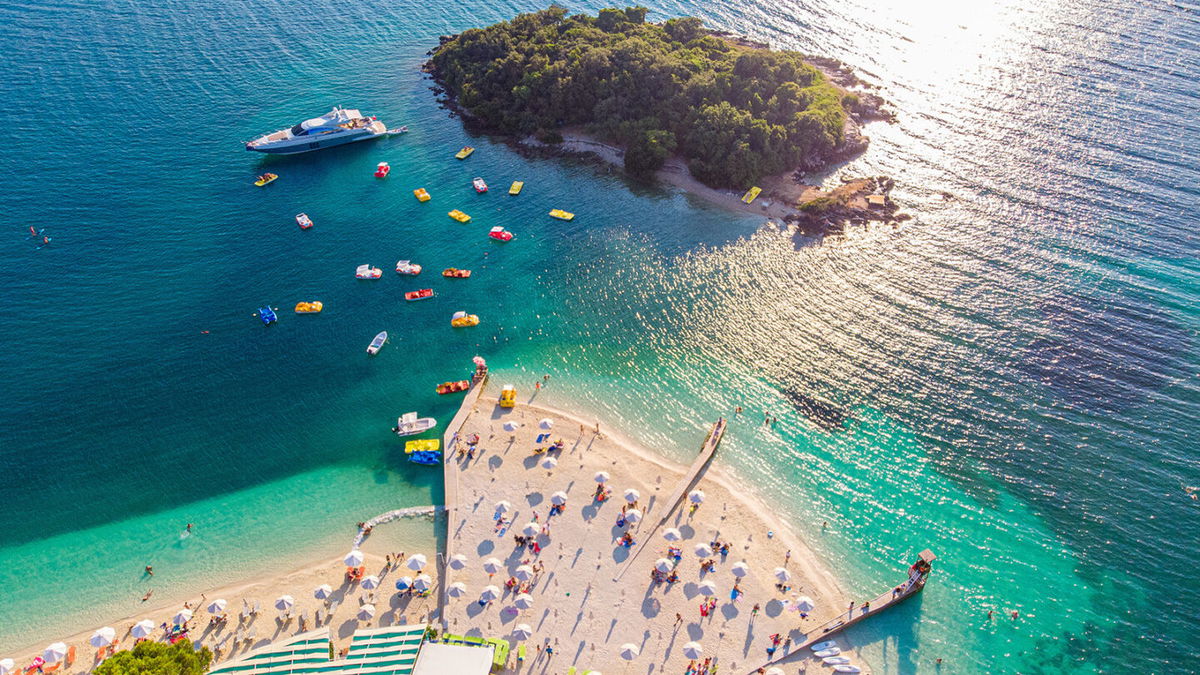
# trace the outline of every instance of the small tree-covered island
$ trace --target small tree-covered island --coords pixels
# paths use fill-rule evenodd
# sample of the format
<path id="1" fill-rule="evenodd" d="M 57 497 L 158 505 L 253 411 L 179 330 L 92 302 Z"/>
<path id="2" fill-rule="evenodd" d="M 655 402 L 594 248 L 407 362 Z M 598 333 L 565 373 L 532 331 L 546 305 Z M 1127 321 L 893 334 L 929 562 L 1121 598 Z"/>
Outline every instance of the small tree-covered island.
<path id="1" fill-rule="evenodd" d="M 851 200 L 870 190 L 886 191 L 889 181 L 867 180 L 853 189 L 825 192 L 797 184 L 793 172 L 819 170 L 861 152 L 867 146 L 856 122 L 883 117 L 877 96 L 848 90 L 844 85 L 856 79 L 837 63 L 821 60 L 821 69 L 795 52 L 773 50 L 705 28 L 697 17 L 674 18 L 658 24 L 646 22 L 647 8 L 601 9 L 597 16 L 569 13 L 556 6 L 486 27 L 443 38 L 426 67 L 448 96 L 448 100 L 476 129 L 554 144 L 562 142 L 565 129 L 576 129 L 621 149 L 624 167 L 632 176 L 650 176 L 675 157 L 696 180 L 711 188 L 742 190 L 766 180 L 768 192 L 798 208 L 796 214 L 843 221 L 850 210 L 868 218 L 881 210 L 852 208 Z"/>

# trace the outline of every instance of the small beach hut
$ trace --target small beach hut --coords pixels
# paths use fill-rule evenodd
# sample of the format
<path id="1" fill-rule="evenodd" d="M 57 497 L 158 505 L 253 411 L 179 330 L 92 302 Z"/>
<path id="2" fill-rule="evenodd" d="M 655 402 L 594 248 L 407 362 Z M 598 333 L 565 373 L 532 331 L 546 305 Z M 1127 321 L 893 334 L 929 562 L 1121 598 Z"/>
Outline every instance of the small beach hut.
<path id="1" fill-rule="evenodd" d="M 551 502 L 556 505 L 563 505 L 567 503 L 568 496 L 565 492 L 559 491 L 551 494 Z"/>
<path id="2" fill-rule="evenodd" d="M 624 643 L 620 649 L 620 654 L 623 659 L 632 660 L 636 658 L 640 653 L 638 646 L 632 643 Z"/>
<path id="3" fill-rule="evenodd" d="M 359 621 L 368 621 L 373 618 L 376 612 L 375 606 L 371 604 L 365 604 L 360 607 L 356 616 Z"/>
<path id="4" fill-rule="evenodd" d="M 332 595 L 333 591 L 332 587 L 327 584 L 323 584 L 314 589 L 314 597 L 318 599 L 325 600 L 329 598 Z"/>
<path id="5" fill-rule="evenodd" d="M 411 556 L 407 563 L 407 567 L 412 570 L 418 571 L 424 568 L 427 564 L 427 559 L 425 555 L 419 553 Z"/>
<path id="6" fill-rule="evenodd" d="M 489 603 L 500 597 L 501 593 L 499 588 L 493 585 L 488 585 L 483 590 L 480 597 L 480 603 L 485 604 Z"/>
<path id="7" fill-rule="evenodd" d="M 131 628 L 131 633 L 134 637 L 139 639 L 148 637 L 155 629 L 156 625 L 153 621 L 146 619 L 138 622 Z"/>
<path id="8" fill-rule="evenodd" d="M 533 631 L 531 627 L 527 624 L 519 624 L 513 628 L 512 636 L 517 640 L 526 640 L 532 635 Z"/>
<path id="9" fill-rule="evenodd" d="M 208 604 L 206 610 L 212 614 L 220 614 L 224 612 L 227 606 L 227 601 L 224 599 L 217 599 Z"/>
<path id="10" fill-rule="evenodd" d="M 625 518 L 627 522 L 632 523 L 636 523 L 641 520 L 642 516 L 642 512 L 637 509 L 629 509 L 625 514 Z"/>
<path id="11" fill-rule="evenodd" d="M 284 594 L 275 600 L 274 607 L 281 612 L 287 612 L 294 606 L 295 602 L 294 597 Z M 375 582 L 378 582 L 377 577 Z"/>
<path id="12" fill-rule="evenodd" d="M 707 596 L 715 596 L 717 593 L 717 588 L 716 583 L 711 580 L 705 580 L 698 585 L 698 589 L 701 594 Z"/>
<path id="13" fill-rule="evenodd" d="M 541 525 L 537 522 L 531 521 L 523 527 L 522 532 L 525 536 L 535 536 L 539 534 L 541 530 Z"/>
<path id="14" fill-rule="evenodd" d="M 181 610 L 172 618 L 172 622 L 176 625 L 184 625 L 192 619 L 193 615 L 192 610 L 186 608 Z"/>
<path id="15" fill-rule="evenodd" d="M 412 587 L 417 590 L 422 591 L 428 590 L 433 586 L 432 578 L 427 574 L 420 574 L 413 580 Z"/>
<path id="16" fill-rule="evenodd" d="M 446 592 L 449 597 L 457 598 L 465 595 L 467 589 L 465 584 L 462 582 L 453 582 L 448 587 Z"/>
<path id="17" fill-rule="evenodd" d="M 360 550 L 354 549 L 345 556 L 343 560 L 345 565 L 349 567 L 357 567 L 362 565 L 364 560 L 364 555 Z"/>
<path id="18" fill-rule="evenodd" d="M 542 460 L 541 464 L 542 468 L 548 470 L 552 470 L 556 467 L 558 462 L 556 458 L 551 456 L 547 456 Z"/>
<path id="19" fill-rule="evenodd" d="M 695 546 L 694 551 L 695 555 L 702 558 L 706 558 L 712 555 L 713 551 L 709 545 L 702 543 L 700 543 Z"/>
<path id="20" fill-rule="evenodd" d="M 9 658 L 0 659 L 0 675 L 8 675 L 13 672 L 15 665 L 14 659 Z"/>
<path id="21" fill-rule="evenodd" d="M 400 576 L 395 583 L 396 589 L 402 591 L 407 590 L 413 586 L 414 581 L 411 576 Z"/>
<path id="22" fill-rule="evenodd" d="M 539 423 L 539 428 L 546 430 L 552 430 L 554 422 L 549 418 L 543 418 Z"/>
<path id="23" fill-rule="evenodd" d="M 632 503 L 637 502 L 640 498 L 640 493 L 636 489 L 630 488 L 625 490 L 624 495 L 625 501 Z"/>
<path id="24" fill-rule="evenodd" d="M 514 605 L 520 609 L 528 609 L 532 607 L 534 603 L 532 596 L 526 593 L 522 593 L 514 599 Z"/>
<path id="25" fill-rule="evenodd" d="M 534 571 L 532 567 L 528 565 L 521 565 L 515 570 L 514 575 L 516 578 L 522 581 L 527 581 L 534 576 Z"/>
<path id="26" fill-rule="evenodd" d="M 57 663 L 65 659 L 68 652 L 68 648 L 66 644 L 62 642 L 55 642 L 45 648 L 42 655 L 43 660 L 48 663 Z"/>
<path id="27" fill-rule="evenodd" d="M 89 639 L 89 643 L 94 647 L 101 648 L 111 645 L 116 640 L 115 629 L 111 627 L 105 626 L 95 631 Z"/>
<path id="28" fill-rule="evenodd" d="M 682 651 L 686 658 L 695 660 L 701 658 L 703 654 L 703 648 L 700 643 L 692 641 L 685 644 Z"/>
<path id="29" fill-rule="evenodd" d="M 610 476 L 606 471 L 601 471 L 595 474 L 594 479 L 597 483 L 603 484 L 610 480 Z"/>
<path id="30" fill-rule="evenodd" d="M 663 573 L 669 573 L 674 567 L 671 561 L 665 558 L 659 558 L 655 563 L 655 569 Z"/>
<path id="31" fill-rule="evenodd" d="M 498 559 L 493 557 L 487 559 L 483 564 L 483 568 L 489 575 L 493 575 L 501 571 L 504 567 L 503 563 Z"/>
<path id="32" fill-rule="evenodd" d="M 463 554 L 454 554 L 450 559 L 448 564 L 452 569 L 459 570 L 463 569 L 467 566 L 468 560 L 467 556 Z"/>
<path id="33" fill-rule="evenodd" d="M 379 587 L 381 582 L 379 577 L 375 575 L 369 575 L 362 579 L 361 584 L 360 582 L 361 587 L 367 590 L 373 590 Z"/>
<path id="34" fill-rule="evenodd" d="M 703 502 L 705 498 L 705 494 L 702 490 L 696 489 L 689 492 L 689 500 L 695 504 L 699 504 Z"/>
<path id="35" fill-rule="evenodd" d="M 748 575 L 750 570 L 748 565 L 744 562 L 737 562 L 731 567 L 731 571 L 735 576 L 740 578 Z"/>
<path id="36" fill-rule="evenodd" d="M 679 529 L 673 528 L 667 528 L 663 533 L 664 540 L 673 541 L 678 541 L 682 539 L 682 534 Z"/>
<path id="37" fill-rule="evenodd" d="M 785 583 L 791 579 L 791 575 L 789 571 L 781 567 L 777 567 L 774 571 L 774 575 L 781 583 Z"/>

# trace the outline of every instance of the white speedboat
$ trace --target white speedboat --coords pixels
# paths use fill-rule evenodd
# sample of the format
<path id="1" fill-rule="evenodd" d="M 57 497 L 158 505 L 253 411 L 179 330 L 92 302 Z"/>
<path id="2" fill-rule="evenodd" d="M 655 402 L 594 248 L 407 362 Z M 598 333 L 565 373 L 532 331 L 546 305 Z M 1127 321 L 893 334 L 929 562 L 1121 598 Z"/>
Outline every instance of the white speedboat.
<path id="1" fill-rule="evenodd" d="M 436 426 L 436 419 L 430 417 L 418 418 L 418 413 L 414 412 L 408 412 L 401 416 L 397 421 L 397 425 L 392 431 L 399 436 L 405 436 L 418 434 L 428 430 Z"/>
<path id="2" fill-rule="evenodd" d="M 810 649 L 815 652 L 833 648 L 837 646 L 835 641 L 830 640 L 817 643 L 811 646 Z"/>
<path id="3" fill-rule="evenodd" d="M 408 260 L 399 260 L 396 265 L 396 272 L 403 275 L 419 275 L 422 270 L 422 266 L 414 263 Z"/>
<path id="4" fill-rule="evenodd" d="M 832 647 L 830 648 L 814 652 L 815 656 L 820 658 L 836 656 L 840 654 L 841 652 L 840 648 L 836 647 Z"/>
<path id="5" fill-rule="evenodd" d="M 367 348 L 367 353 L 371 355 L 377 354 L 388 339 L 388 333 L 384 331 L 376 335 Z"/>
<path id="6" fill-rule="evenodd" d="M 822 662 L 828 665 L 832 665 L 849 664 L 851 660 L 847 657 L 843 656 L 832 656 L 830 657 L 825 657 Z"/>
<path id="7" fill-rule="evenodd" d="M 853 665 L 833 665 L 833 671 L 840 673 L 860 673 L 862 672 L 860 667 Z"/>

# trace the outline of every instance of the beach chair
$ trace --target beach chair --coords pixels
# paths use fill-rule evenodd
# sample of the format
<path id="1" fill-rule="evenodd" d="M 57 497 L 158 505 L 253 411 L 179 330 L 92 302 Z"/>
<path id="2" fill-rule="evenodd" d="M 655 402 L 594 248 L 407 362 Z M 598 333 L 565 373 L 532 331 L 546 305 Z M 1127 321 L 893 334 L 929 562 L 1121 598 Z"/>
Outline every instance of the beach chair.
<path id="1" fill-rule="evenodd" d="M 254 607 L 251 614 L 256 616 L 261 610 L 261 600 L 256 600 Z"/>

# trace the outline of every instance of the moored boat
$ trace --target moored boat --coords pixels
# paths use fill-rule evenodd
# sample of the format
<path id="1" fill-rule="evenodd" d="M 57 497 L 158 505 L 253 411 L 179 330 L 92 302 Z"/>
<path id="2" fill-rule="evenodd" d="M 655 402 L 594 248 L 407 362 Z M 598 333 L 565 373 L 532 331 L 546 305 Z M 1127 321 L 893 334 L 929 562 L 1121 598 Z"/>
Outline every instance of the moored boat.
<path id="1" fill-rule="evenodd" d="M 397 424 L 392 431 L 399 436 L 405 436 L 418 434 L 433 428 L 437 423 L 436 419 L 429 417 L 419 418 L 417 412 L 409 412 L 404 414 L 397 420 Z"/>
<path id="2" fill-rule="evenodd" d="M 386 162 L 379 162 L 375 171 L 374 176 L 377 178 L 383 178 L 387 177 L 390 172 L 390 165 Z"/>
<path id="3" fill-rule="evenodd" d="M 259 176 L 258 176 L 254 184 L 259 187 L 262 187 L 269 184 L 278 178 L 277 174 L 267 172 Z"/>
<path id="4" fill-rule="evenodd" d="M 277 321 L 277 317 L 276 314 L 270 306 L 264 306 L 259 308 L 258 313 L 260 319 L 264 325 L 269 325 Z"/>
<path id="5" fill-rule="evenodd" d="M 303 213 L 300 213 L 295 216 L 296 221 L 298 225 L 301 229 L 307 229 L 311 228 L 314 224 L 311 218 L 307 214 Z"/>
<path id="6" fill-rule="evenodd" d="M 425 465 L 437 465 L 442 463 L 442 452 L 439 450 L 435 451 L 415 451 L 407 455 L 410 462 Z"/>
<path id="7" fill-rule="evenodd" d="M 440 383 L 436 388 L 437 393 L 441 395 L 462 392 L 470 388 L 470 382 L 467 380 L 460 380 L 460 381 Z"/>
<path id="8" fill-rule="evenodd" d="M 448 268 L 442 271 L 442 276 L 449 278 L 469 278 L 472 274 L 471 270 L 452 268 Z"/>
<path id="9" fill-rule="evenodd" d="M 475 149 L 470 146 L 464 146 L 455 156 L 456 158 L 461 160 L 466 158 L 472 154 Z"/>
<path id="10" fill-rule="evenodd" d="M 311 302 L 301 302 L 297 303 L 294 310 L 297 314 L 320 313 L 323 309 L 323 303 L 320 301 L 313 301 Z"/>
<path id="11" fill-rule="evenodd" d="M 419 201 L 424 202 L 428 201 L 432 198 L 425 188 L 418 188 L 413 190 L 414 195 Z"/>
<path id="12" fill-rule="evenodd" d="M 440 440 L 435 438 L 433 439 L 419 439 L 405 442 L 405 453 L 410 454 L 416 452 L 429 452 L 441 450 Z M 408 413 L 415 416 L 416 413 Z"/>
<path id="13" fill-rule="evenodd" d="M 473 314 L 468 314 L 464 311 L 459 311 L 454 313 L 451 320 L 452 327 L 468 327 L 477 326 L 480 321 L 478 316 Z"/>
<path id="14" fill-rule="evenodd" d="M 559 209 L 552 209 L 549 213 L 550 216 L 561 220 L 568 221 L 572 221 L 576 214 Z"/>
<path id="15" fill-rule="evenodd" d="M 472 182 L 473 186 L 477 193 L 485 193 L 488 191 L 488 187 L 485 181 L 480 177 L 475 177 Z"/>
<path id="16" fill-rule="evenodd" d="M 388 339 L 388 334 L 385 330 L 377 334 L 371 342 L 366 350 L 369 355 L 373 355 L 377 354 Z"/>
<path id="17" fill-rule="evenodd" d="M 470 221 L 471 217 L 465 213 L 457 209 L 448 212 L 448 215 L 453 219 L 461 223 L 465 223 Z"/>
<path id="18" fill-rule="evenodd" d="M 520 194 L 523 188 L 524 182 L 522 181 L 514 181 L 511 185 L 509 189 L 508 194 L 514 196 Z"/>
<path id="19" fill-rule="evenodd" d="M 379 279 L 382 274 L 382 270 L 379 268 L 374 268 L 367 264 L 357 266 L 355 275 L 357 279 Z"/>
<path id="20" fill-rule="evenodd" d="M 434 293 L 430 287 L 426 289 L 421 289 L 414 291 L 407 292 L 403 295 L 407 301 L 414 301 L 426 299 L 433 297 Z"/>
<path id="21" fill-rule="evenodd" d="M 369 139 L 385 135 L 388 131 L 385 125 L 374 117 L 363 116 L 359 110 L 337 107 L 319 117 L 309 119 L 287 128 L 264 135 L 245 144 L 246 150 L 277 154 L 290 154 L 306 152 Z"/>
<path id="22" fill-rule="evenodd" d="M 507 242 L 513 240 L 514 234 L 506 230 L 501 226 L 496 226 L 491 229 L 488 234 L 489 237 L 500 241 Z"/>
<path id="23" fill-rule="evenodd" d="M 413 263 L 408 260 L 399 260 L 396 265 L 396 272 L 403 275 L 419 275 L 423 269 L 421 265 Z"/>
<path id="24" fill-rule="evenodd" d="M 750 204 L 758 197 L 762 190 L 757 186 L 753 186 L 741 197 L 741 201 L 746 204 Z"/>

